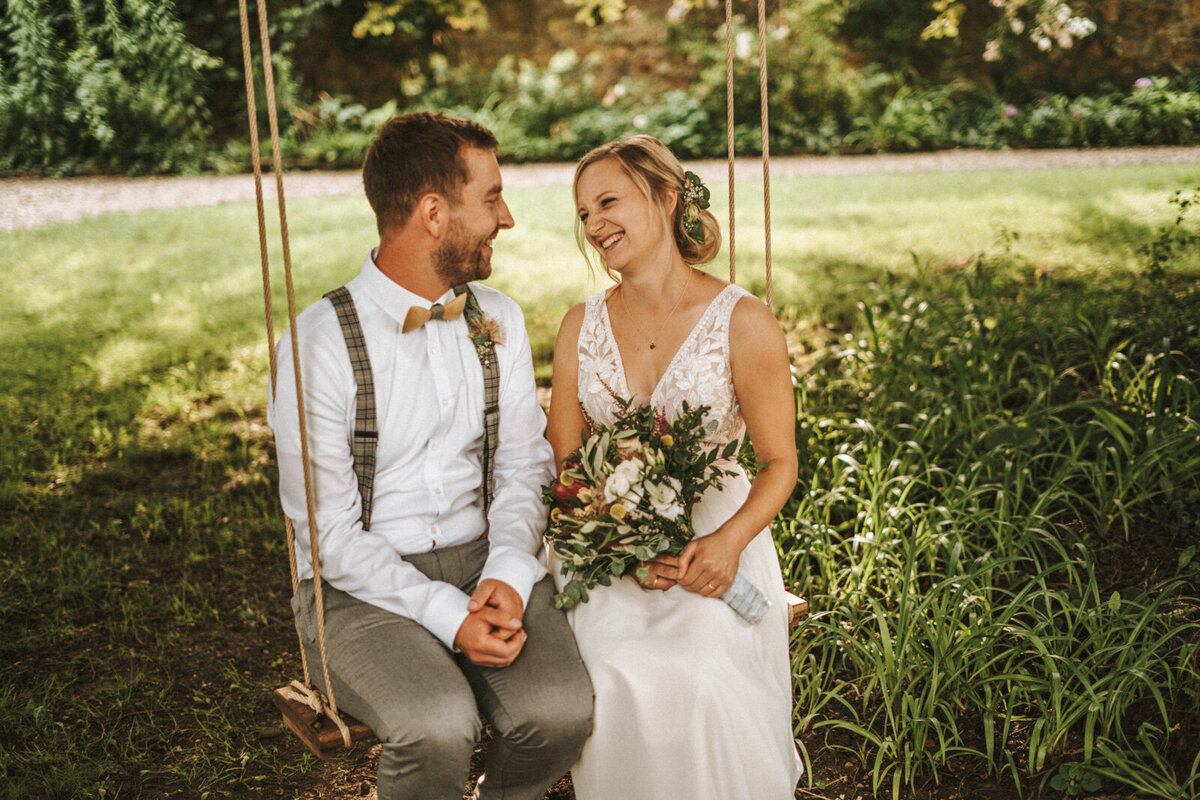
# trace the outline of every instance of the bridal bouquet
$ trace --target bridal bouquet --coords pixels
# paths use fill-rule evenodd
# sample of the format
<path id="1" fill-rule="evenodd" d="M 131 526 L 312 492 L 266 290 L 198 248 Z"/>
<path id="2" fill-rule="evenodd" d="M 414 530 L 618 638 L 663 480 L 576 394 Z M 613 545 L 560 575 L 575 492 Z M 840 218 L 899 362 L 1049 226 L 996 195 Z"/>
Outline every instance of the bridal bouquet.
<path id="1" fill-rule="evenodd" d="M 546 536 L 569 581 L 554 598 L 557 608 L 568 609 L 588 600 L 588 590 L 598 585 L 609 586 L 612 579 L 635 571 L 643 580 L 649 573 L 641 564 L 661 554 L 677 555 L 695 535 L 691 520 L 692 508 L 706 490 L 731 473 L 714 462 L 732 457 L 738 448 L 736 440 L 722 448 L 703 449 L 707 407 L 691 408 L 684 404 L 680 416 L 672 423 L 648 406 L 631 409 L 626 403 L 612 426 L 598 425 L 564 461 L 562 471 L 553 483 L 543 488 L 543 499 L 551 506 Z M 766 611 L 766 601 L 756 588 L 740 575 L 722 598 L 749 622 L 757 622 Z"/>

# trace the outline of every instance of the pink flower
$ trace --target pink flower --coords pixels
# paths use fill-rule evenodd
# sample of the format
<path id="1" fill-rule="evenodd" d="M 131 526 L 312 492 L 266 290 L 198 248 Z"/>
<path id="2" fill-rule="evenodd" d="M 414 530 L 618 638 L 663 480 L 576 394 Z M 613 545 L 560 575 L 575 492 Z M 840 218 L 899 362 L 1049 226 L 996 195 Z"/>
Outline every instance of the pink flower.
<path id="1" fill-rule="evenodd" d="M 1134 83 L 1134 89 L 1144 89 L 1151 88 L 1153 84 L 1151 79 L 1146 77 L 1138 78 Z"/>
<path id="2" fill-rule="evenodd" d="M 1019 113 L 1018 108 L 1012 104 L 1007 104 L 1002 111 L 1002 118 L 1009 119 L 1016 117 Z"/>

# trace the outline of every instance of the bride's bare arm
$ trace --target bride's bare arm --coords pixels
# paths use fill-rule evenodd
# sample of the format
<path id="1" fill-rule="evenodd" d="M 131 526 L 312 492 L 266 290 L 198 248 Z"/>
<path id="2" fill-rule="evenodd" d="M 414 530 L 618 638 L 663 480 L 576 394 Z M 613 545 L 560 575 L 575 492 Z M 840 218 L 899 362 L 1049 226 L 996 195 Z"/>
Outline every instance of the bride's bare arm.
<path id="1" fill-rule="evenodd" d="M 557 467 L 561 469 L 562 460 L 579 445 L 585 422 L 579 403 L 577 388 L 578 364 L 578 340 L 584 316 L 585 305 L 581 303 L 573 307 L 564 317 L 557 336 L 554 353 L 552 387 L 547 437 L 552 447 Z"/>
<path id="2" fill-rule="evenodd" d="M 679 583 L 685 588 L 708 596 L 719 596 L 727 590 L 736 576 L 740 554 L 753 538 L 768 525 L 790 497 L 796 482 L 798 465 L 794 435 L 795 419 L 794 393 L 785 337 L 775 317 L 764 304 L 751 298 L 743 298 L 733 310 L 730 333 L 730 355 L 735 393 L 757 458 L 764 465 L 756 473 L 747 498 L 735 514 L 714 533 L 691 542 L 681 554 Z"/>

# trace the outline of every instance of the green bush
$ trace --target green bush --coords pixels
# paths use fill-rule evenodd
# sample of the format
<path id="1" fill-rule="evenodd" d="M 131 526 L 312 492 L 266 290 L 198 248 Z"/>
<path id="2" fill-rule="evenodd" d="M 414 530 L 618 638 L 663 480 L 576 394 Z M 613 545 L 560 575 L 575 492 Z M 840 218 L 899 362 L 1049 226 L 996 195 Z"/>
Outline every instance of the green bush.
<path id="1" fill-rule="evenodd" d="M 1164 519 L 1200 517 L 1200 297 L 1191 281 L 1173 286 L 1128 279 L 1093 285 L 1012 273 L 1012 264 L 980 264 L 977 270 L 884 285 L 862 308 L 861 328 L 818 354 L 813 367 L 798 381 L 800 488 L 777 535 L 788 574 L 815 611 L 795 636 L 800 738 L 823 753 L 830 746 L 849 752 L 871 771 L 872 790 L 896 796 L 958 768 L 997 776 L 1020 796 L 1034 796 L 1054 770 L 1092 774 L 1124 790 L 1161 797 L 1195 797 L 1200 774 L 1195 755 L 1195 710 L 1200 702 L 1200 615 L 1196 553 L 1200 529 L 1164 533 Z"/>
<path id="2" fill-rule="evenodd" d="M 170 0 L 69 0 L 8 0 L 6 20 L 0 28 L 0 170 L 25 170 L 61 173 L 94 169 L 152 172 L 174 171 L 191 166 L 207 148 L 208 118 L 201 95 L 201 77 L 216 61 L 186 41 Z"/>
<path id="3" fill-rule="evenodd" d="M 800 111 L 801 97 L 771 101 L 771 145 L 773 154 L 808 152 L 910 152 L 957 148 L 997 149 L 1009 147 L 1086 147 L 1200 143 L 1200 92 L 1158 77 L 1129 92 L 1115 92 L 1094 97 L 1042 96 L 1018 108 L 988 90 L 964 84 L 913 90 L 882 74 L 853 89 L 829 90 L 859 112 L 853 119 L 836 115 L 816 100 Z M 424 93 L 421 108 L 443 109 L 477 120 L 497 133 L 507 158 L 517 161 L 573 160 L 605 141 L 640 132 L 656 134 L 683 159 L 720 158 L 726 152 L 724 89 L 703 81 L 686 89 L 663 89 L 645 81 L 627 80 L 602 103 L 596 99 L 589 66 L 567 50 L 542 70 L 531 62 L 508 59 L 492 74 L 471 68 L 445 69 Z M 353 167 L 359 165 L 374 126 L 398 109 L 393 102 L 372 111 L 344 100 L 327 98 L 296 116 L 300 123 L 286 138 L 285 153 L 298 164 Z M 762 149 L 756 99 L 754 109 L 745 108 L 734 131 L 737 154 L 754 156 Z M 743 89 L 757 98 L 757 73 Z"/>

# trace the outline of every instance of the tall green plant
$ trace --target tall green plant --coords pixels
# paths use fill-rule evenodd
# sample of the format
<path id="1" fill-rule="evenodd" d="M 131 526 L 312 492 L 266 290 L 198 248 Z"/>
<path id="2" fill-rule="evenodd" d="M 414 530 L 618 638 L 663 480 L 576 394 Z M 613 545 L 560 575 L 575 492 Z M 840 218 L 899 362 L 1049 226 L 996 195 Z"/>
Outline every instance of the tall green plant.
<path id="1" fill-rule="evenodd" d="M 6 24 L 0 30 L 0 169 L 66 172 L 92 168 L 135 171 L 164 171 L 184 167 L 205 145 L 209 119 L 200 95 L 202 75 L 217 62 L 187 41 L 170 0 L 7 0 Z"/>
<path id="2" fill-rule="evenodd" d="M 922 274 L 915 283 L 892 281 L 861 307 L 860 330 L 829 350 L 797 384 L 802 487 L 777 533 L 785 568 L 815 609 L 794 641 L 802 733 L 853 753 L 871 773 L 873 792 L 896 796 L 964 761 L 1015 786 L 1019 795 L 1050 780 L 1104 779 L 1160 797 L 1195 797 L 1200 775 L 1187 728 L 1200 695 L 1200 610 L 1192 547 L 1131 578 L 1104 565 L 1150 536 L 1175 498 L 1200 498 L 1200 406 L 1196 290 L 1184 286 L 1172 313 L 1147 311 L 1165 289 L 1138 281 L 1097 290 L 1049 279 L 1005 280 L 983 262 L 946 280 Z"/>

